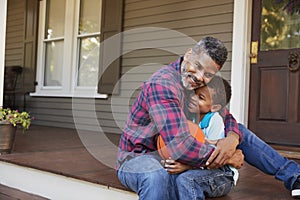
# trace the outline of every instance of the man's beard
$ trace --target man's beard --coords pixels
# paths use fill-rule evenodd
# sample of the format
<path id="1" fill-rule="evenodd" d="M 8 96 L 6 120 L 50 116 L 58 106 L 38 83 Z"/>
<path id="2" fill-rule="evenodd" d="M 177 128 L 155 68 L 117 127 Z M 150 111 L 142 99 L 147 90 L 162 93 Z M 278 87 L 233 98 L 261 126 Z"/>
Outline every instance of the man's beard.
<path id="1" fill-rule="evenodd" d="M 197 80 L 194 75 L 188 72 L 182 72 L 181 77 L 182 82 L 185 89 L 189 90 L 193 90 L 203 86 L 206 85 L 202 82 L 197 81 Z M 189 79 L 195 80 L 194 81 L 197 85 L 198 86 L 193 86 L 189 81 Z"/>

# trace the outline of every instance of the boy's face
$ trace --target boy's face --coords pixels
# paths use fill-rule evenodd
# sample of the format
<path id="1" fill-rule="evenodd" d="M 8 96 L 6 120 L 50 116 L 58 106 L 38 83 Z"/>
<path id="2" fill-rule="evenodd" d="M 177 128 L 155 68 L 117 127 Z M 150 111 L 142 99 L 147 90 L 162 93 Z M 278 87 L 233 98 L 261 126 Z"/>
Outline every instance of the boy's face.
<path id="1" fill-rule="evenodd" d="M 220 70 L 220 66 L 213 61 L 207 54 L 203 53 L 199 55 L 197 55 L 190 50 L 185 54 L 184 59 L 181 65 L 181 76 L 184 87 L 189 90 L 192 90 L 203 86 L 211 80 L 216 73 Z"/>
<path id="2" fill-rule="evenodd" d="M 189 104 L 189 111 L 193 113 L 197 113 L 204 114 L 209 112 L 213 110 L 212 109 L 213 104 L 210 91 L 207 86 L 203 86 L 195 90 L 195 96 L 193 97 L 192 98 Z"/>

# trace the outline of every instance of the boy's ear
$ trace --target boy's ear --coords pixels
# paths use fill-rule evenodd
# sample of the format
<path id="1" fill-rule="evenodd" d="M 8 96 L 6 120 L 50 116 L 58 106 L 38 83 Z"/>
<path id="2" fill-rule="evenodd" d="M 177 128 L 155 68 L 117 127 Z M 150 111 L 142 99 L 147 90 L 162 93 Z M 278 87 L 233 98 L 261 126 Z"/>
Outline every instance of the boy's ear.
<path id="1" fill-rule="evenodd" d="M 219 104 L 214 104 L 216 105 L 212 105 L 211 112 L 216 112 L 220 110 L 221 110 L 222 106 Z"/>

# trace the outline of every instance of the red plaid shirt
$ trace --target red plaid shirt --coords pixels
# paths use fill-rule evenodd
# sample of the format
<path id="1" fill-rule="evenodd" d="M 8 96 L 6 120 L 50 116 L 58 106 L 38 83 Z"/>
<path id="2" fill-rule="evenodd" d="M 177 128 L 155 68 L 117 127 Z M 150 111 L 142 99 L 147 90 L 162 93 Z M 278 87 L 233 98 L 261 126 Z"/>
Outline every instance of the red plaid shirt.
<path id="1" fill-rule="evenodd" d="M 185 93 L 187 92 L 182 85 L 180 67 L 183 58 L 179 58 L 176 62 L 172 63 L 153 74 L 149 80 L 143 84 L 141 91 L 132 106 L 120 139 L 118 154 L 118 160 L 116 168 L 118 169 L 120 165 L 125 159 L 137 156 L 143 154 L 156 154 L 157 151 L 156 142 L 158 134 L 160 134 L 165 142 L 172 158 L 183 163 L 198 167 L 203 166 L 213 151 L 213 147 L 199 142 L 193 137 L 189 133 L 186 116 L 184 112 L 184 106 L 188 97 Z M 242 136 L 237 124 L 235 120 L 229 112 L 225 110 L 225 133 L 231 130 Z"/>

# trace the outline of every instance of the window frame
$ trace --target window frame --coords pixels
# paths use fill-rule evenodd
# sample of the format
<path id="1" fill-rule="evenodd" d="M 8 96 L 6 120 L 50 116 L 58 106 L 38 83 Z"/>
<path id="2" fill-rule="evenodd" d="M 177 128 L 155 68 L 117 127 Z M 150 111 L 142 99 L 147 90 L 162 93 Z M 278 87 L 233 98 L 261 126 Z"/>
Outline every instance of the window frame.
<path id="1" fill-rule="evenodd" d="M 60 97 L 71 97 L 94 98 L 106 98 L 109 96 L 106 94 L 99 94 L 98 91 L 97 82 L 94 87 L 87 87 L 77 86 L 77 73 L 79 49 L 78 38 L 79 34 L 77 34 L 78 28 L 78 23 L 80 11 L 80 0 L 66 0 L 65 21 L 64 27 L 65 31 L 63 38 L 64 38 L 63 68 L 62 69 L 63 77 L 62 81 L 61 86 L 44 86 L 45 55 L 46 45 L 45 41 L 48 40 L 44 38 L 46 18 L 47 0 L 40 1 L 39 17 L 38 36 L 37 61 L 37 81 L 36 90 L 34 93 L 30 93 L 31 96 L 37 96 Z M 99 33 L 101 37 L 101 29 Z M 70 52 L 69 49 L 74 49 Z M 66 76 L 67 73 L 70 76 Z M 103 1 L 102 4 L 103 7 Z"/>

